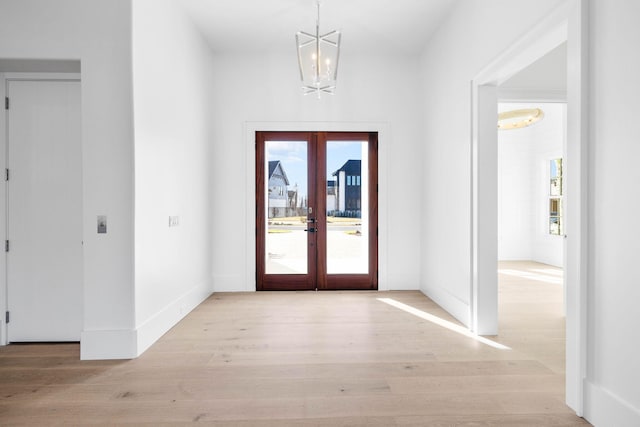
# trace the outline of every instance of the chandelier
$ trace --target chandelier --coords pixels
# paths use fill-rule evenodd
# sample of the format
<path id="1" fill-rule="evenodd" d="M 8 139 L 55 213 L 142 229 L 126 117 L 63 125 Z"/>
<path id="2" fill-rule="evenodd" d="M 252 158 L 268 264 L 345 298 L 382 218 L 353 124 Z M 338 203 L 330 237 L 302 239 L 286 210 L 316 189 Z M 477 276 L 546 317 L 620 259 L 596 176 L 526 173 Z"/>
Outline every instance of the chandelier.
<path id="1" fill-rule="evenodd" d="M 317 17 L 315 30 L 315 34 L 311 34 L 303 31 L 296 32 L 296 36 L 298 60 L 303 92 L 306 95 L 315 93 L 319 99 L 322 92 L 326 93 L 333 94 L 336 86 L 338 63 L 340 49 L 341 33 L 337 30 L 332 31 L 323 35 L 320 34 L 320 0 L 317 3 Z"/>

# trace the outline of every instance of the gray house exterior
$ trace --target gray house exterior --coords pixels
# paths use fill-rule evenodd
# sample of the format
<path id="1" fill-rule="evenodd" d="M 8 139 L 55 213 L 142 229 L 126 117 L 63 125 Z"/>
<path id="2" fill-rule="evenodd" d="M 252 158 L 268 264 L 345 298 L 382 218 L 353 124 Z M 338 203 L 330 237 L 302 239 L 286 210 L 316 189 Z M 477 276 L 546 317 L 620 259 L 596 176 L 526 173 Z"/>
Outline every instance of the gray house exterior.
<path id="1" fill-rule="evenodd" d="M 361 217 L 361 160 L 349 160 L 339 169 L 332 174 L 336 177 L 335 191 L 336 195 L 336 204 L 335 211 L 330 213 L 335 216 L 354 217 Z"/>
<path id="2" fill-rule="evenodd" d="M 287 213 L 288 201 L 288 190 L 289 180 L 280 161 L 278 159 L 273 161 L 269 161 L 268 166 L 268 208 L 267 212 L 268 218 L 272 218 L 285 217 Z"/>

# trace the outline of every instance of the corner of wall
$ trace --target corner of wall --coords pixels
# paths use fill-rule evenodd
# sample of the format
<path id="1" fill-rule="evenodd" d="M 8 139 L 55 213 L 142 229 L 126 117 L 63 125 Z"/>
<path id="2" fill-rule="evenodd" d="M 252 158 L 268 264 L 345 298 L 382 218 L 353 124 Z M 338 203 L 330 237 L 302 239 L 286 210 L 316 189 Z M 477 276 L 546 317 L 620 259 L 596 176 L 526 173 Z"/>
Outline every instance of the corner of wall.
<path id="1" fill-rule="evenodd" d="M 81 360 L 133 359 L 141 355 L 169 330 L 212 294 L 212 285 L 210 280 L 201 283 L 139 326 L 135 329 L 109 330 L 95 330 L 83 331 L 81 335 Z"/>
<path id="2" fill-rule="evenodd" d="M 634 408 L 629 404 L 617 396 L 600 386 L 585 380 L 584 385 L 584 410 L 584 418 L 594 425 L 599 426 L 634 427 L 640 425 L 640 408 Z"/>
<path id="3" fill-rule="evenodd" d="M 129 359 L 137 357 L 136 342 L 137 338 L 136 330 L 95 330 L 83 331 L 81 334 L 81 343 L 80 348 L 81 352 L 80 359 L 85 360 Z"/>
<path id="4" fill-rule="evenodd" d="M 210 280 L 202 282 L 164 308 L 159 312 L 138 326 L 136 330 L 136 352 L 135 357 L 140 356 L 169 330 L 178 323 L 188 314 L 209 297 L 212 293 L 212 285 Z"/>
<path id="5" fill-rule="evenodd" d="M 255 279 L 255 271 L 250 282 L 248 275 L 242 274 L 214 274 L 213 279 L 213 292 L 252 292 L 256 290 Z"/>
<path id="6" fill-rule="evenodd" d="M 429 298 L 467 327 L 471 327 L 470 308 L 469 304 L 464 302 L 445 290 L 443 287 L 431 287 L 421 286 L 420 291 Z"/>

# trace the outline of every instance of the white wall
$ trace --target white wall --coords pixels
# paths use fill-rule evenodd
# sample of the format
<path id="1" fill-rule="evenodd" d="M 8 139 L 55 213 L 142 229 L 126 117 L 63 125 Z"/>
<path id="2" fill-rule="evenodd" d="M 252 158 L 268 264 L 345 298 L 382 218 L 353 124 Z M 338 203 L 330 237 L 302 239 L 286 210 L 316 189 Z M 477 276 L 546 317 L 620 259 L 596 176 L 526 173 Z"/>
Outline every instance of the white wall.
<path id="1" fill-rule="evenodd" d="M 421 289 L 454 313 L 469 306 L 470 143 L 469 82 L 482 67 L 560 1 L 521 2 L 490 0 L 481 2 L 461 2 L 424 50 L 421 72 L 415 60 L 406 57 L 378 59 L 344 54 L 339 95 L 318 102 L 312 98 L 301 98 L 292 82 L 297 78 L 295 57 L 258 54 L 218 54 L 212 89 L 214 134 L 212 160 L 212 197 L 229 201 L 226 206 L 213 206 L 213 259 L 216 289 L 246 290 L 246 217 L 254 215 L 244 198 L 252 172 L 246 168 L 246 149 L 242 133 L 243 121 L 389 122 L 391 131 L 388 143 L 388 211 L 389 237 L 385 244 L 391 288 L 412 288 L 420 278 Z M 84 295 L 85 327 L 82 339 L 82 357 L 134 357 L 137 348 L 136 325 L 142 326 L 168 300 L 157 299 L 134 308 L 133 116 L 131 46 L 131 6 L 129 0 L 21 0 L 0 0 L 0 58 L 80 59 L 82 67 L 84 258 Z M 588 342 L 585 415 L 597 425 L 640 425 L 640 366 L 635 362 L 639 347 L 633 327 L 640 323 L 637 255 L 640 251 L 640 198 L 636 197 L 634 184 L 639 182 L 640 132 L 633 124 L 640 113 L 635 94 L 640 91 L 640 55 L 633 44 L 640 36 L 636 18 L 640 13 L 640 4 L 623 0 L 591 1 L 591 27 L 590 214 L 588 319 Z M 177 191 L 172 190 L 166 205 L 142 204 L 141 221 L 154 217 L 160 208 L 173 209 L 177 204 Z M 98 236 L 95 232 L 97 214 L 109 215 L 109 234 Z M 155 176 L 156 168 L 141 161 L 141 179 Z M 198 132 L 190 153 L 200 152 L 203 133 Z M 152 141 L 143 124 L 148 118 L 141 118 L 140 141 Z M 157 192 L 160 186 L 151 179 L 139 188 Z M 184 228 L 178 239 L 200 242 Z M 421 95 L 413 90 L 417 80 L 425 83 Z M 156 111 L 140 106 L 140 114 L 161 115 Z M 169 296 L 181 290 L 163 282 Z M 181 129 L 190 120 L 183 116 L 173 129 Z M 200 182 L 200 173 L 179 183 Z M 151 279 L 139 295 L 152 293 Z M 158 59 L 136 65 L 141 71 Z M 148 230 L 157 230 L 159 223 L 155 223 Z M 187 99 L 198 98 L 192 91 Z M 176 142 L 166 142 L 170 150 Z M 164 244 L 172 239 L 163 235 Z"/>
<path id="2" fill-rule="evenodd" d="M 73 59 L 81 61 L 83 190 L 84 292 L 84 326 L 81 349 L 82 358 L 133 357 L 134 324 L 133 287 L 133 127 L 131 68 L 131 6 L 129 0 L 60 0 L 53 2 L 46 0 L 0 0 L 0 58 L 29 59 Z M 108 235 L 96 235 L 97 215 L 108 215 Z M 0 199 L 0 210 L 5 210 L 5 198 Z M 4 164 L 4 149 L 0 149 L 0 158 Z"/>
<path id="3" fill-rule="evenodd" d="M 590 102 L 590 226 L 588 334 L 588 367 L 586 385 L 588 406 L 586 410 L 587 418 L 597 425 L 634 426 L 640 425 L 640 366 L 637 362 L 640 349 L 636 328 L 640 323 L 640 271 L 638 264 L 640 249 L 640 198 L 638 190 L 640 179 L 640 129 L 637 125 L 640 112 L 637 95 L 640 91 L 640 51 L 634 46 L 640 38 L 640 28 L 637 24 L 637 18 L 640 14 L 640 3 L 622 0 L 600 1 L 590 0 L 591 27 L 590 60 L 591 65 Z"/>
<path id="4" fill-rule="evenodd" d="M 29 0 L 21 2 L 0 1 L 0 58 L 35 59 L 75 59 L 81 62 L 82 102 L 84 245 L 84 328 L 81 340 L 81 357 L 85 359 L 136 357 L 210 292 L 211 231 L 209 213 L 209 121 L 208 90 L 211 86 L 211 64 L 209 50 L 172 2 L 137 2 L 133 8 L 136 32 L 132 35 L 132 7 L 130 1 Z M 96 235 L 96 215 L 108 216 L 108 234 Z M 181 217 L 179 227 L 168 228 L 169 214 Z M 133 94 L 135 98 L 135 154 L 134 149 Z M 136 158 L 135 189 L 134 194 L 134 154 Z M 135 71 L 135 95 L 131 90 Z M 136 43 L 132 52 L 132 36 Z"/>
<path id="5" fill-rule="evenodd" d="M 566 105 L 559 103 L 537 103 L 533 104 L 501 103 L 498 112 L 526 108 L 541 108 L 545 115 L 543 120 L 533 126 L 520 129 L 498 132 L 498 260 L 531 260 L 561 267 L 563 266 L 563 237 L 548 234 L 549 172 L 549 160 L 563 157 L 563 149 L 566 132 Z"/>
<path id="6" fill-rule="evenodd" d="M 590 0 L 590 46 L 591 62 L 590 90 L 589 231 L 589 274 L 586 307 L 588 321 L 584 413 L 586 418 L 597 426 L 640 426 L 640 366 L 636 361 L 640 345 L 633 332 L 640 321 L 640 312 L 636 307 L 640 297 L 640 275 L 637 265 L 637 255 L 640 251 L 640 203 L 635 184 L 640 181 L 640 168 L 636 165 L 640 155 L 640 130 L 634 124 L 640 112 L 636 94 L 640 91 L 640 54 L 633 44 L 640 36 L 636 18 L 640 13 L 640 3 L 618 0 L 604 2 Z M 426 171 L 422 196 L 424 214 L 421 289 L 448 310 L 459 315 L 468 309 L 470 298 L 469 278 L 470 170 L 469 134 L 470 120 L 469 81 L 488 63 L 549 11 L 556 1 L 530 3 L 505 0 L 489 0 L 481 2 L 461 2 L 429 43 L 423 55 L 422 79 L 425 83 L 424 93 L 425 149 L 423 155 Z M 445 187 L 439 179 L 443 176 L 449 177 Z"/>
<path id="7" fill-rule="evenodd" d="M 211 293 L 211 253 L 210 140 L 212 116 L 209 93 L 212 82 L 212 53 L 174 0 L 136 0 L 133 4 L 133 72 L 135 135 L 135 310 L 137 354 L 142 352 Z M 178 216 L 179 225 L 169 227 L 169 216 Z"/>
<path id="8" fill-rule="evenodd" d="M 470 271 L 471 177 L 470 173 L 471 153 L 470 129 L 471 123 L 470 82 L 485 65 L 508 47 L 513 40 L 522 35 L 524 30 L 536 23 L 560 2 L 560 0 L 546 0 L 533 3 L 516 2 L 507 0 L 491 0 L 480 2 L 460 2 L 429 41 L 422 55 L 421 80 L 424 84 L 422 97 L 424 102 L 423 119 L 424 127 L 423 150 L 422 220 L 421 289 L 465 324 L 470 325 Z"/>
<path id="9" fill-rule="evenodd" d="M 379 241 L 381 274 L 388 278 L 386 286 L 393 289 L 418 289 L 420 237 L 417 232 L 421 218 L 419 198 L 421 163 L 418 155 L 423 139 L 420 133 L 419 95 L 415 89 L 419 76 L 418 59 L 404 56 L 365 56 L 346 49 L 342 52 L 336 95 L 318 98 L 301 96 L 295 49 L 289 53 L 269 55 L 257 52 L 235 54 L 221 53 L 216 55 L 215 82 L 210 94 L 215 103 L 213 118 L 215 126 L 212 159 L 212 188 L 214 200 L 225 202 L 215 204 L 213 210 L 213 258 L 214 290 L 219 291 L 255 290 L 255 276 L 247 273 L 255 270 L 251 233 L 255 229 L 253 143 L 248 143 L 242 128 L 249 122 L 261 122 L 282 130 L 298 129 L 301 123 L 310 127 L 331 125 L 334 129 L 344 125 L 355 131 L 362 122 L 362 130 L 368 130 L 372 122 L 382 123 L 388 131 L 380 142 L 381 182 L 386 181 L 386 187 L 380 186 L 380 217 L 386 218 L 386 238 Z"/>
<path id="10" fill-rule="evenodd" d="M 532 239 L 532 260 L 559 267 L 564 267 L 564 236 L 550 235 L 548 231 L 549 227 L 549 160 L 557 158 L 565 158 L 564 151 L 566 140 L 566 104 L 555 103 L 542 105 L 546 115 L 544 120 L 534 128 L 534 139 L 537 143 L 532 153 L 534 164 L 533 189 L 534 205 L 532 210 L 534 215 L 534 221 Z M 562 220 L 566 222 L 566 214 Z"/>

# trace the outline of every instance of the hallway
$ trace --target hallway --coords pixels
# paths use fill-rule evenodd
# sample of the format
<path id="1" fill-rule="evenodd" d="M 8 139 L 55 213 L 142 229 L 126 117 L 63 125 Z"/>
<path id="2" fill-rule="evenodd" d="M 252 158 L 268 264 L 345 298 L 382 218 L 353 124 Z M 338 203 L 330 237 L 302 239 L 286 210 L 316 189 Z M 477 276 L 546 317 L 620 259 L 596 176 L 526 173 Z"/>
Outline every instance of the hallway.
<path id="1" fill-rule="evenodd" d="M 332 426 L 454 425 L 563 426 L 589 425 L 564 406 L 564 322 L 561 311 L 561 285 L 539 280 L 558 276 L 559 272 L 541 264 L 501 263 L 500 314 L 501 337 L 493 343 L 492 337 L 479 341 L 465 334 L 459 323 L 419 292 L 277 292 L 214 294 L 140 357 L 129 361 L 80 361 L 78 344 L 14 345 L 0 348 L 0 424 L 69 424 L 96 423 L 177 424 L 198 421 L 217 426 L 272 426 L 295 425 Z"/>

